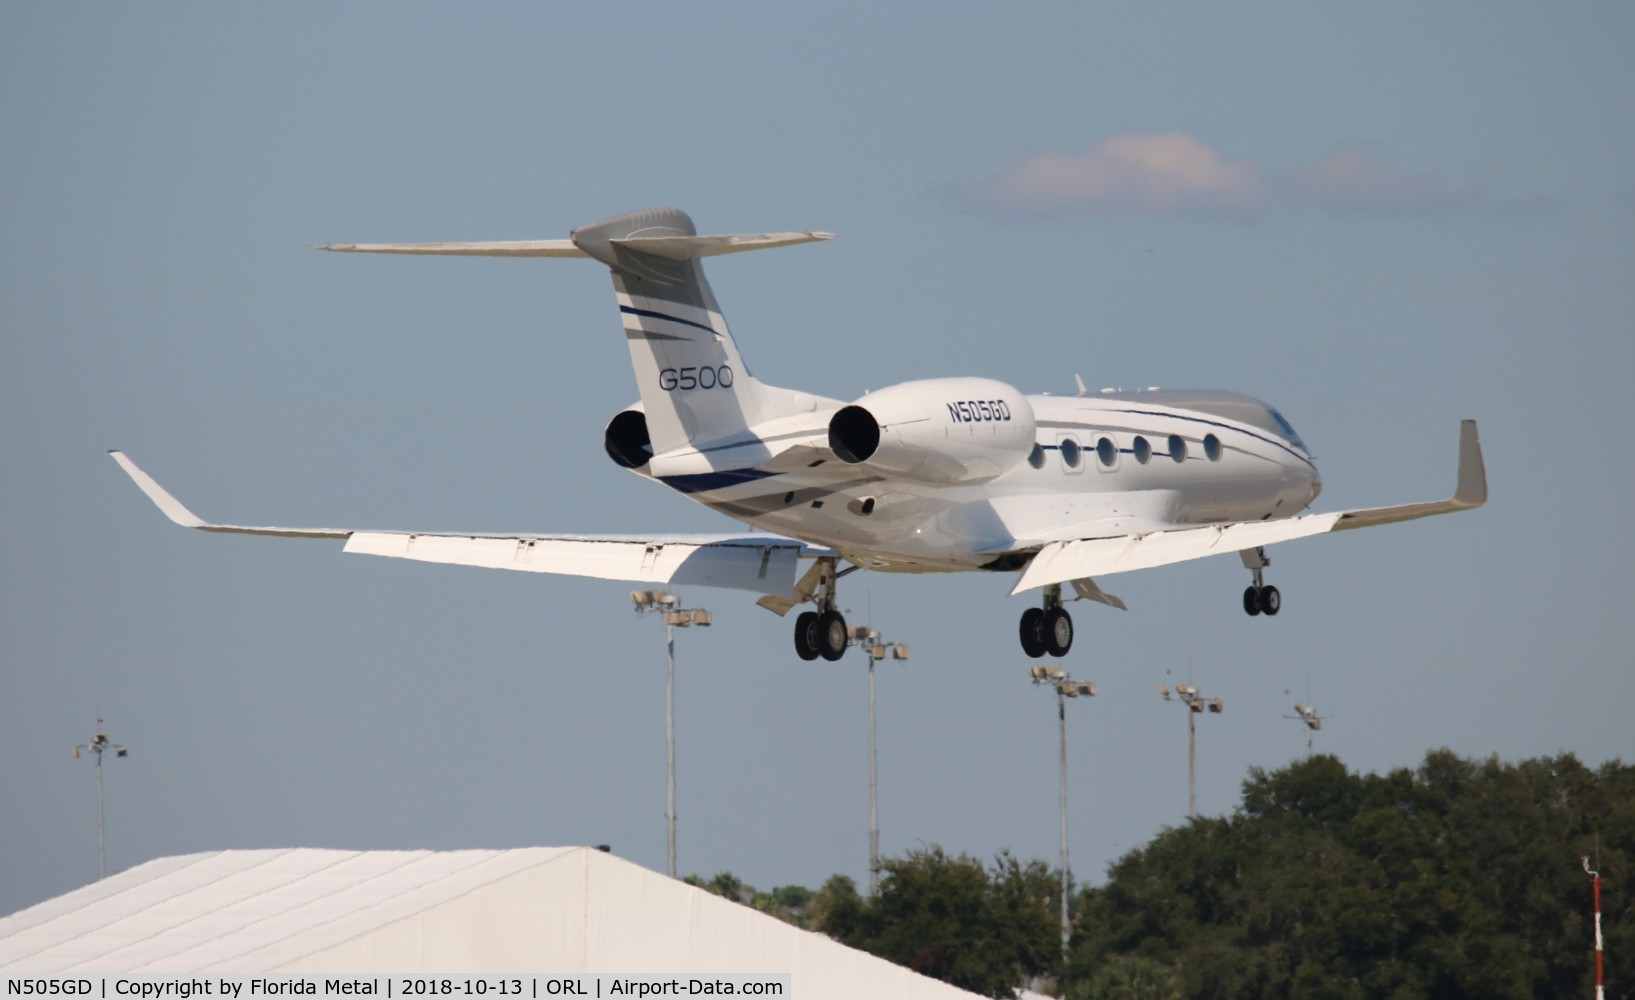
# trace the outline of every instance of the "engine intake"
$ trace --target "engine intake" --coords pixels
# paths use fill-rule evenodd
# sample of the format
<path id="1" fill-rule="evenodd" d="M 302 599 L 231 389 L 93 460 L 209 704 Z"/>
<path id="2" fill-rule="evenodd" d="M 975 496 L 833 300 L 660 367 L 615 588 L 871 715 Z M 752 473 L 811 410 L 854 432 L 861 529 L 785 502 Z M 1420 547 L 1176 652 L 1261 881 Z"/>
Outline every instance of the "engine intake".
<path id="1" fill-rule="evenodd" d="M 1035 444 L 1035 417 L 1024 394 L 1007 384 L 988 379 L 956 378 L 905 382 L 872 393 L 838 410 L 829 422 L 829 448 L 845 463 L 865 466 L 887 476 L 941 484 L 987 481 L 1004 474 L 1024 462 Z"/>
<path id="2" fill-rule="evenodd" d="M 616 464 L 628 469 L 640 469 L 648 464 L 653 454 L 645 413 L 637 409 L 621 411 L 608 424 L 604 433 L 604 446 L 608 455 Z"/>

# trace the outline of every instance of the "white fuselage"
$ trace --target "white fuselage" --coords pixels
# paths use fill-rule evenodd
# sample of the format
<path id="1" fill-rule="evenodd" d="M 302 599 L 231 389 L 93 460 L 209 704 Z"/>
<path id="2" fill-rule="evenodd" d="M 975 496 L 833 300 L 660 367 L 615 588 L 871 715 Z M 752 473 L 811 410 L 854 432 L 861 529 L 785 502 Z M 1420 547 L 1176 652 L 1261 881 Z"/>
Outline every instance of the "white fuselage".
<path id="1" fill-rule="evenodd" d="M 1286 518 L 1308 507 L 1322 488 L 1314 462 L 1301 441 L 1271 407 L 1247 397 L 1229 393 L 1156 391 L 1077 397 L 1027 396 L 1034 414 L 1033 453 L 1000 475 L 974 482 L 936 483 L 878 473 L 867 464 L 844 463 L 815 433 L 843 403 L 814 398 L 801 432 L 756 437 L 752 452 L 772 458 L 736 468 L 730 456 L 744 447 L 719 449 L 710 474 L 654 477 L 650 467 L 637 471 L 688 494 L 693 499 L 755 527 L 833 548 L 861 566 L 898 571 L 1016 570 L 1045 541 L 1130 535 L 1184 525 Z M 957 418 L 947 421 L 947 434 L 970 433 Z"/>

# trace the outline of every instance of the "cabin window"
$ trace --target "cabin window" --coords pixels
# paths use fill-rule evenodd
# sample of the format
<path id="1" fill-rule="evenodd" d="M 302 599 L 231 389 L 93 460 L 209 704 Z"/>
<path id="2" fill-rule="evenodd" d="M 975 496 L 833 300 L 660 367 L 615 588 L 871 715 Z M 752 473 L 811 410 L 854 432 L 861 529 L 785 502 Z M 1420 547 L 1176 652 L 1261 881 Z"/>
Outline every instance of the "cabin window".
<path id="1" fill-rule="evenodd" d="M 1169 435 L 1167 443 L 1170 458 L 1177 463 L 1183 463 L 1187 457 L 1187 443 L 1180 435 Z"/>
<path id="2" fill-rule="evenodd" d="M 1103 437 L 1098 440 L 1096 448 L 1098 458 L 1102 466 L 1110 468 L 1116 464 L 1118 457 L 1118 450 L 1111 438 Z"/>
<path id="3" fill-rule="evenodd" d="M 1144 465 L 1149 462 L 1152 455 L 1152 449 L 1150 444 L 1144 436 L 1138 436 L 1133 439 L 1132 452 L 1137 462 Z"/>
<path id="4" fill-rule="evenodd" d="M 1203 443 L 1206 456 L 1210 461 L 1219 461 L 1222 454 L 1222 446 L 1220 441 L 1217 436 L 1211 433 L 1205 436 Z"/>
<path id="5" fill-rule="evenodd" d="M 1063 438 L 1058 446 L 1064 465 L 1071 469 L 1075 469 L 1080 466 L 1081 456 L 1081 448 L 1073 438 Z"/>

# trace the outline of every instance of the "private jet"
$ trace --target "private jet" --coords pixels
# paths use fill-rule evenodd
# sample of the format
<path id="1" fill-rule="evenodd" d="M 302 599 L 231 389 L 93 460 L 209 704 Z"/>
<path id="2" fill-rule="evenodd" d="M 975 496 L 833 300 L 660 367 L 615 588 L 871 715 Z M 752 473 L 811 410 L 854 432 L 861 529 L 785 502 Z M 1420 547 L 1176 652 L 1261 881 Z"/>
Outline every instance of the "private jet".
<path id="1" fill-rule="evenodd" d="M 1019 641 L 1029 657 L 1067 655 L 1075 630 L 1063 596 L 1125 608 L 1096 578 L 1232 552 L 1252 575 L 1241 601 L 1248 615 L 1278 615 L 1282 596 L 1264 577 L 1267 545 L 1324 533 L 1393 523 L 1480 507 L 1488 493 L 1476 422 L 1460 426 L 1456 490 L 1450 499 L 1379 508 L 1305 514 L 1322 489 L 1316 463 L 1306 444 L 1277 409 L 1249 396 L 1223 391 L 1160 390 L 1087 392 L 1079 379 L 1077 396 L 1032 395 L 983 376 L 902 381 L 847 402 L 762 383 L 746 367 L 702 270 L 704 257 L 832 239 L 820 231 L 700 236 L 685 212 L 663 208 L 628 213 L 574 230 L 566 241 L 325 245 L 328 251 L 384 254 L 591 258 L 609 268 L 640 397 L 605 425 L 604 450 L 615 464 L 749 526 L 749 532 L 708 535 L 488 534 L 268 527 L 215 523 L 198 517 L 118 450 L 111 456 L 172 522 L 200 531 L 343 540 L 345 552 L 460 565 L 670 585 L 731 588 L 760 594 L 758 604 L 780 615 L 810 603 L 794 620 L 794 646 L 801 659 L 840 659 L 850 634 L 837 602 L 838 581 L 859 569 L 908 573 L 979 571 L 1013 576 L 1012 595 L 1038 590 L 1041 598 L 1019 618 Z"/>

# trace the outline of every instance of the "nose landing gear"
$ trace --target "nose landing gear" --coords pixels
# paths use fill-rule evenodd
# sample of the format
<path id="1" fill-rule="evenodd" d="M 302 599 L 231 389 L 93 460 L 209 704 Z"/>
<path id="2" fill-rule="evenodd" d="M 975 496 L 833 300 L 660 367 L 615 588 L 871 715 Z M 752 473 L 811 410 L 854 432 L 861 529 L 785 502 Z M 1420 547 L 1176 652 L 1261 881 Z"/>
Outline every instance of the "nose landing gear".
<path id="1" fill-rule="evenodd" d="M 1280 593 L 1276 587 L 1264 584 L 1263 577 L 1263 569 L 1271 563 L 1262 546 L 1254 549 L 1240 551 L 1240 557 L 1245 567 L 1251 569 L 1253 576 L 1253 584 L 1245 590 L 1243 596 L 1243 606 L 1246 613 L 1252 617 L 1263 613 L 1269 616 L 1276 616 L 1280 610 L 1281 602 Z"/>
<path id="2" fill-rule="evenodd" d="M 1020 622 L 1019 636 L 1023 650 L 1030 658 L 1038 658 L 1047 654 L 1057 657 L 1065 656 L 1072 646 L 1074 631 L 1071 616 L 1062 605 L 1060 583 L 1045 587 L 1043 608 L 1030 608 L 1023 612 Z"/>

